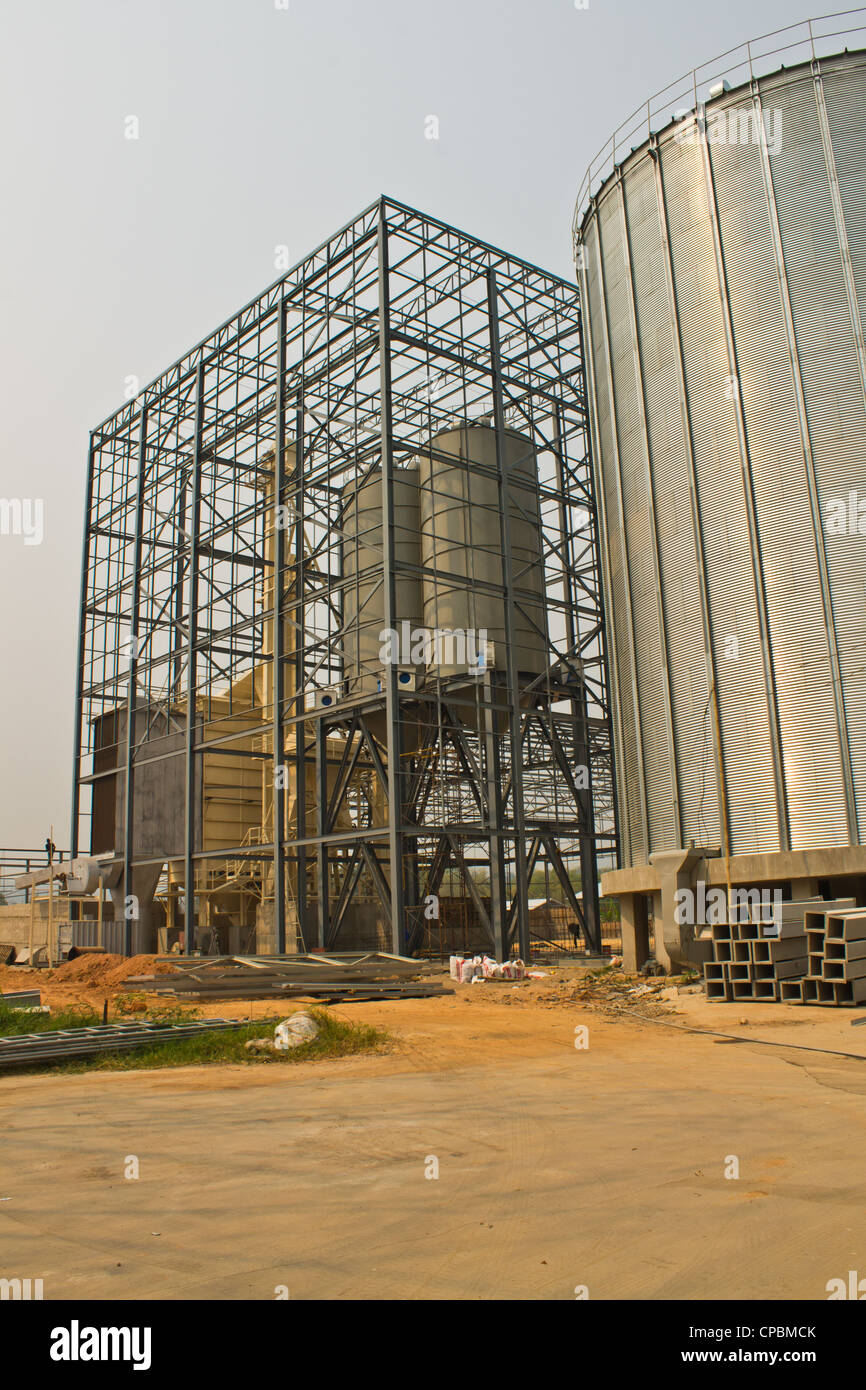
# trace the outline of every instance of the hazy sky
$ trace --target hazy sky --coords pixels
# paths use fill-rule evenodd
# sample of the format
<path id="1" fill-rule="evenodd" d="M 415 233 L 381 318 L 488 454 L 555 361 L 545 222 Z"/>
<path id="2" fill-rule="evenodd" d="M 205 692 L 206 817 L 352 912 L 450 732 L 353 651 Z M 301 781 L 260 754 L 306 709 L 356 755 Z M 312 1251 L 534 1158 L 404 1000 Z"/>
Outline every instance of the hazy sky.
<path id="1" fill-rule="evenodd" d="M 273 248 L 283 243 L 298 260 L 383 191 L 564 276 L 571 276 L 570 227 L 575 195 L 587 161 L 635 106 L 681 73 L 742 41 L 804 17 L 783 0 L 736 0 L 698 5 L 682 0 L 590 0 L 586 10 L 567 0 L 289 0 L 286 10 L 264 0 L 1 0 L 0 95 L 2 126 L 0 497 L 44 500 L 44 540 L 27 546 L 22 536 L 0 535 L 0 846 L 40 846 L 52 821 L 59 846 L 68 843 L 75 648 L 88 431 L 121 404 L 128 374 L 145 383 L 276 278 Z M 132 114 L 141 122 L 138 141 L 124 139 L 124 121 Z M 439 141 L 424 138 L 427 116 L 439 117 Z"/>

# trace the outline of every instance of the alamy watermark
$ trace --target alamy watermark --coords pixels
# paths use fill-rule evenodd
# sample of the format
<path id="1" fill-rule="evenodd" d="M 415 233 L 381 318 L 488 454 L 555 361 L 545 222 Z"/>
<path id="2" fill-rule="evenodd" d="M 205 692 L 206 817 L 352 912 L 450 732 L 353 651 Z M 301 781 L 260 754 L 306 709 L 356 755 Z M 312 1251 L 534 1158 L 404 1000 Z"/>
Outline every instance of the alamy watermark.
<path id="1" fill-rule="evenodd" d="M 415 627 L 405 619 L 398 629 L 384 628 L 379 633 L 379 658 L 383 665 L 414 666 L 459 666 L 481 673 L 489 667 L 492 657 L 492 643 L 488 642 L 487 630 Z"/>
<path id="2" fill-rule="evenodd" d="M 764 145 L 774 154 L 778 152 L 782 139 L 782 111 L 777 108 L 760 111 L 748 108 L 735 108 L 707 117 L 705 105 L 699 104 L 695 110 L 675 112 L 676 125 L 674 140 L 679 144 L 705 143 L 711 145 Z"/>
<path id="3" fill-rule="evenodd" d="M 0 536 L 22 536 L 25 545 L 40 545 L 44 537 L 44 503 L 42 498 L 0 498 Z"/>
<path id="4" fill-rule="evenodd" d="M 43 1278 L 38 1278 L 0 1277 L 0 1301 L 43 1301 Z"/>
<path id="5" fill-rule="evenodd" d="M 730 922 L 760 922 L 766 928 L 764 935 L 776 935 L 781 921 L 782 891 L 778 889 L 708 887 L 702 879 L 692 888 L 677 888 L 675 895 L 675 920 L 678 925 L 709 926 Z"/>
<path id="6" fill-rule="evenodd" d="M 827 535 L 866 535 L 866 496 L 862 497 L 855 489 L 850 489 L 847 498 L 832 498 L 827 500 L 824 507 L 824 524 Z"/>
<path id="7" fill-rule="evenodd" d="M 80 1361 L 89 1362 L 131 1362 L 135 1371 L 150 1369 L 152 1356 L 152 1331 L 151 1327 L 109 1326 L 81 1326 L 78 1320 L 73 1319 L 68 1327 L 60 1326 L 54 1328 L 51 1333 L 50 1359 L 60 1362 Z"/>

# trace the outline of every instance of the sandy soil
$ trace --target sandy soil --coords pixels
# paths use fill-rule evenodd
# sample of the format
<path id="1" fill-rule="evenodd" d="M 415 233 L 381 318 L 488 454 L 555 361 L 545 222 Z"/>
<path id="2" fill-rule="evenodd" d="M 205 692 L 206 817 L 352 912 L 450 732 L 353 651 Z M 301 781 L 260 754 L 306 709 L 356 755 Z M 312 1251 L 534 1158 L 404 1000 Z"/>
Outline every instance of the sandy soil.
<path id="1" fill-rule="evenodd" d="M 655 1002 L 611 988 L 587 997 L 578 972 L 566 971 L 523 985 L 467 986 L 444 998 L 338 1006 L 335 1013 L 387 1027 L 394 1041 L 387 1053 L 275 1069 L 237 1066 L 68 1076 L 0 1077 L 0 1274 L 44 1278 L 46 1298 L 271 1299 L 285 1285 L 293 1299 L 573 1299 L 580 1284 L 595 1298 L 826 1299 L 826 1281 L 866 1267 L 866 1214 L 860 1156 L 866 1136 L 866 1042 L 850 1011 L 771 1005 L 708 1005 L 700 994 L 678 995 Z M 56 978 L 43 983 L 45 995 L 93 986 Z M 575 1048 L 575 1028 L 587 1028 L 588 1048 Z M 132 1155 L 140 1176 L 125 1178 Z"/>
<path id="2" fill-rule="evenodd" d="M 454 993 L 435 999 L 410 999 L 329 1006 L 340 1016 L 388 1029 L 396 1027 L 404 1044 L 415 1026 L 442 1041 L 452 1039 L 457 1056 L 480 1055 L 495 1057 L 516 1034 L 510 1018 L 498 1017 L 502 1009 L 514 1013 L 586 1009 L 611 1021 L 627 1019 L 660 1022 L 686 1029 L 726 1033 L 745 1040 L 782 1043 L 866 1056 L 866 1026 L 853 1026 L 855 1018 L 866 1017 L 866 1010 L 751 1002 L 728 1004 L 707 1001 L 699 987 L 681 988 L 663 980 L 649 982 L 614 971 L 609 979 L 581 966 L 537 967 L 543 978 L 519 982 L 490 981 L 470 986 L 455 985 L 444 970 L 435 978 Z M 106 1000 L 110 1011 L 130 1008 L 130 996 L 121 984 L 131 976 L 171 972 L 171 966 L 152 957 L 85 956 L 49 971 L 0 966 L 0 991 L 39 988 L 44 1002 L 55 1008 L 88 1007 L 101 1011 Z M 166 1004 L 207 1016 L 247 1019 L 291 1011 L 302 1000 L 296 996 L 283 1010 L 279 1000 L 252 1001 L 230 1000 L 186 1005 L 146 992 L 138 997 L 140 1008 Z M 518 1035 L 542 1036 L 536 1021 L 529 1029 L 516 1029 Z M 483 1013 L 486 1025 L 480 1029 L 471 1022 Z"/>

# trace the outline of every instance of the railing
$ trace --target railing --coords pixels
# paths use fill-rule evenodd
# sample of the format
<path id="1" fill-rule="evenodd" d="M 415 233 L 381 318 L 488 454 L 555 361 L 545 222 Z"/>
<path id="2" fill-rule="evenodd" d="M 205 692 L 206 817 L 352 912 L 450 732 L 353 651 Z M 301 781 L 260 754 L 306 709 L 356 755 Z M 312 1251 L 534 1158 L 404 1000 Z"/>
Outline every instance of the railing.
<path id="1" fill-rule="evenodd" d="M 595 183 L 601 184 L 632 149 L 684 111 L 696 109 L 708 88 L 725 79 L 735 86 L 779 68 L 784 54 L 795 63 L 811 61 L 838 51 L 843 38 L 860 35 L 860 46 L 866 46 L 866 7 L 857 7 L 804 20 L 767 33 L 728 50 L 684 74 L 643 102 L 617 129 L 589 164 L 581 184 L 575 207 L 574 232 L 577 239 L 581 220 Z M 837 21 L 847 20 L 858 15 L 858 22 L 837 28 Z M 763 46 L 783 36 L 785 41 L 768 48 Z"/>
<path id="2" fill-rule="evenodd" d="M 45 849 L 24 849 L 0 848 L 0 906 L 29 902 L 29 890 L 14 888 L 14 878 L 31 871 L 47 867 L 48 861 Z M 56 864 L 69 857 L 68 852 L 55 848 L 54 863 Z"/>

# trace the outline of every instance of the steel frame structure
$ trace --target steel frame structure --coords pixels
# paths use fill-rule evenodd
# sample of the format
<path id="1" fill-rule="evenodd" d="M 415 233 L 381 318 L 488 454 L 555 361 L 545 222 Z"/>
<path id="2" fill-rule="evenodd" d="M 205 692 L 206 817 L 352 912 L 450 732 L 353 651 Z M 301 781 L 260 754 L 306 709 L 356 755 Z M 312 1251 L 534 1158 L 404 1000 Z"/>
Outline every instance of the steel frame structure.
<path id="1" fill-rule="evenodd" d="M 211 905 L 233 886 L 257 899 L 258 946 L 334 949 L 356 903 L 375 902 L 393 952 L 416 950 L 432 905 L 448 894 L 468 900 L 498 956 L 530 950 L 529 885 L 536 867 L 554 872 L 591 948 L 599 950 L 598 861 L 615 862 L 616 825 L 598 545 L 577 286 L 383 196 L 110 417 L 91 436 L 82 576 L 73 790 L 72 854 L 96 850 L 95 816 L 109 804 L 127 902 L 142 871 L 182 886 L 185 945 L 191 950 Z M 495 432 L 503 582 L 486 588 L 503 604 L 505 658 L 472 683 L 431 675 L 407 692 L 393 663 L 382 668 L 380 688 L 353 694 L 345 679 L 345 560 L 340 513 L 347 487 L 381 472 L 382 552 L 377 579 L 384 628 L 399 628 L 406 565 L 396 553 L 394 479 L 442 427 L 482 418 Z M 512 553 L 504 433 L 513 428 L 531 440 L 537 471 L 549 660 L 545 671 L 528 676 L 516 668 L 514 631 L 528 598 Z M 235 830 L 204 833 L 220 797 Z M 330 707 L 320 703 L 324 689 L 338 693 Z"/>

